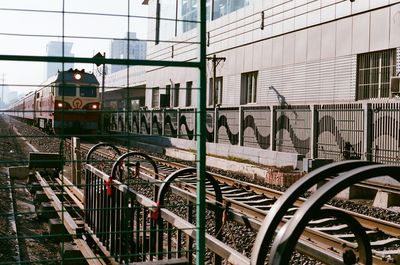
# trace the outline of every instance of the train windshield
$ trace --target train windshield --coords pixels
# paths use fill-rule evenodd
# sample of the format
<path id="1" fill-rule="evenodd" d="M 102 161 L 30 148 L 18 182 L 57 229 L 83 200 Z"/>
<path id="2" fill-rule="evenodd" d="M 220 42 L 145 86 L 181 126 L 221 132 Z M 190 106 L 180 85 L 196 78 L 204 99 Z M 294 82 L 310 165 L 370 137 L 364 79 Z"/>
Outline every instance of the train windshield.
<path id="1" fill-rule="evenodd" d="M 76 96 L 76 86 L 72 85 L 60 85 L 58 89 L 58 95 L 61 96 Z"/>
<path id="2" fill-rule="evenodd" d="M 80 97 L 96 97 L 97 95 L 97 91 L 96 87 L 86 86 L 81 86 L 80 89 Z"/>

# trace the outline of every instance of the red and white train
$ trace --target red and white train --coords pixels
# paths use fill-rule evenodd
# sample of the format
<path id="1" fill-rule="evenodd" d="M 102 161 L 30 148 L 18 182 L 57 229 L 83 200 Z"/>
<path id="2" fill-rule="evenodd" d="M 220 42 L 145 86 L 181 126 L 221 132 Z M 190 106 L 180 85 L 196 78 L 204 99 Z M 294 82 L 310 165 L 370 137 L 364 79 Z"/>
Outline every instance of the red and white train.
<path id="1" fill-rule="evenodd" d="M 33 124 L 47 131 L 58 134 L 65 133 L 93 134 L 97 132 L 100 116 L 100 106 L 99 83 L 93 74 L 78 70 L 69 69 L 68 71 L 59 72 L 44 83 L 38 89 L 27 94 L 9 107 L 8 112 L 9 115 Z"/>

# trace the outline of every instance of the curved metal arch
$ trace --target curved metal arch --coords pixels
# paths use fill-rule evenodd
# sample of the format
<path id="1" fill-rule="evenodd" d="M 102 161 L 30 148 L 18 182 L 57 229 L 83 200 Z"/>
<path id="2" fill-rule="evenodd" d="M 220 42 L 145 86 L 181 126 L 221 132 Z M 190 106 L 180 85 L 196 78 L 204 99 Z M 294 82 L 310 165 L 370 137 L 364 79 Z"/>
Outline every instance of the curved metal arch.
<path id="1" fill-rule="evenodd" d="M 144 153 L 135 151 L 133 151 L 124 154 L 118 158 L 115 162 L 112 167 L 111 174 L 111 178 L 114 179 L 115 179 L 117 168 L 118 170 L 118 165 L 120 164 L 122 160 L 130 156 L 142 157 L 143 158 L 149 162 L 153 167 L 153 169 L 155 173 L 156 179 L 158 175 L 158 168 L 155 162 L 151 157 Z"/>
<path id="2" fill-rule="evenodd" d="M 196 173 L 196 168 L 184 168 L 176 171 L 172 173 L 166 178 L 164 182 L 161 186 L 158 194 L 157 203 L 158 207 L 162 207 L 164 203 L 164 198 L 166 193 L 172 182 L 173 181 L 177 178 L 186 174 L 192 173 Z M 213 177 L 212 175 L 207 172 L 206 173 L 206 179 L 208 179 L 212 185 L 214 189 L 216 201 L 220 204 L 216 205 L 215 214 L 215 224 L 216 228 L 215 231 L 219 231 L 222 225 L 222 211 L 221 207 L 218 206 L 223 204 L 222 203 L 222 193 L 220 187 L 218 183 Z"/>
<path id="3" fill-rule="evenodd" d="M 268 252 L 267 250 L 275 234 L 277 228 L 287 211 L 299 197 L 305 193 L 308 189 L 324 180 L 328 177 L 363 166 L 373 164 L 372 162 L 355 160 L 355 161 L 348 160 L 329 164 L 316 169 L 299 180 L 289 187 L 283 195 L 278 198 L 269 211 L 268 215 L 265 217 L 257 235 L 253 248 L 251 258 L 251 264 L 264 265 Z"/>
<path id="4" fill-rule="evenodd" d="M 160 205 L 163 205 L 164 201 L 164 197 L 170 185 L 176 178 L 185 176 L 185 174 L 196 173 L 196 168 L 194 168 L 188 167 L 190 168 L 186 168 L 180 169 L 170 174 L 164 181 L 160 188 L 158 196 L 157 201 Z M 206 179 L 208 179 L 211 183 L 214 189 L 215 193 L 216 200 L 218 203 L 222 203 L 222 193 L 218 183 L 213 177 L 212 175 L 206 172 Z"/>
<path id="5" fill-rule="evenodd" d="M 270 252 L 270 264 L 289 264 L 291 255 L 287 253 L 292 253 L 301 234 L 308 222 L 309 217 L 313 215 L 313 212 L 317 211 L 330 199 L 345 188 L 354 184 L 360 181 L 379 176 L 389 176 L 399 181 L 400 181 L 400 167 L 396 166 L 382 165 L 370 165 L 354 169 L 329 181 L 315 192 L 296 212 L 292 218 L 279 231 L 275 239 Z"/>
<path id="6" fill-rule="evenodd" d="M 215 231 L 217 239 L 221 239 L 223 234 L 218 234 L 223 224 L 222 220 L 223 212 L 221 207 L 223 198 L 221 190 L 219 184 L 212 175 L 205 171 L 206 177 L 210 182 L 214 188 L 215 196 L 217 203 L 215 210 Z M 164 198 L 171 184 L 176 178 L 180 177 L 184 177 L 188 174 L 192 174 L 197 172 L 197 168 L 186 168 L 180 169 L 170 174 L 164 181 L 159 190 L 157 200 L 157 208 L 156 212 L 159 213 L 159 208 L 163 207 L 164 203 Z M 157 222 L 158 226 L 162 226 L 162 218 L 157 218 Z M 220 264 L 219 258 L 216 254 L 215 259 L 215 264 Z M 160 238 L 160 243 L 162 240 Z M 201 213 L 204 214 L 206 213 Z M 158 217 L 158 213 L 157 216 Z"/>
<path id="7" fill-rule="evenodd" d="M 100 142 L 92 147 L 89 151 L 86 157 L 86 163 L 89 164 L 90 158 L 93 153 L 100 147 L 105 146 L 111 147 L 119 156 L 121 155 L 121 151 L 115 146 L 112 144 L 105 142 Z"/>

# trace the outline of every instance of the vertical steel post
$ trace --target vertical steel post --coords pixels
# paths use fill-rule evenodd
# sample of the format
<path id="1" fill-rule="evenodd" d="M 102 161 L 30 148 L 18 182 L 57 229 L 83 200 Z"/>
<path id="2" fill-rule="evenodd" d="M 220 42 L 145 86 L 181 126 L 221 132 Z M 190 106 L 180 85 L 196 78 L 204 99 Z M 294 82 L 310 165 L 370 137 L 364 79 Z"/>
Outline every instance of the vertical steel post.
<path id="1" fill-rule="evenodd" d="M 242 106 L 239 106 L 239 117 L 238 115 L 239 121 L 238 119 L 239 127 L 239 146 L 243 146 L 244 144 L 244 130 L 243 132 L 244 124 L 244 111 Z"/>
<path id="2" fill-rule="evenodd" d="M 316 105 L 312 105 L 310 106 L 311 110 L 311 127 L 310 146 L 309 146 L 311 153 L 310 157 L 313 159 L 317 158 L 318 156 L 318 128 L 319 122 L 318 124 L 319 118 L 318 113 L 318 109 Z"/>
<path id="3" fill-rule="evenodd" d="M 104 102 L 105 84 L 105 76 L 106 72 L 105 67 L 105 61 L 104 61 L 102 67 L 102 76 L 101 99 L 101 110 L 100 129 L 100 133 L 103 134 L 104 130 Z M 104 51 L 103 56 L 104 60 L 106 57 L 106 53 Z"/>
<path id="4" fill-rule="evenodd" d="M 276 118 L 277 120 L 277 115 L 276 106 L 271 106 L 270 109 L 271 111 L 270 116 L 271 114 L 270 126 L 271 130 L 270 131 L 270 139 L 271 141 L 270 146 L 270 150 L 272 151 L 276 151 L 276 140 L 275 142 L 276 137 L 277 127 L 277 123 Z"/>
<path id="5" fill-rule="evenodd" d="M 80 138 L 76 137 L 72 137 L 71 151 L 72 173 L 72 178 L 73 184 L 78 186 L 79 188 L 81 185 L 81 162 L 80 143 Z"/>
<path id="6" fill-rule="evenodd" d="M 372 144 L 373 140 L 372 136 L 373 130 L 372 104 L 370 103 L 363 103 L 363 116 L 364 114 L 363 121 L 363 128 L 364 126 L 363 132 L 364 130 L 363 139 L 363 159 L 367 161 L 372 161 Z"/>
<path id="7" fill-rule="evenodd" d="M 206 1 L 198 1 L 199 10 L 198 12 L 200 20 L 199 27 L 200 36 L 199 59 L 199 78 L 200 84 L 198 94 L 198 100 L 197 125 L 196 130 L 198 138 L 197 139 L 197 166 L 196 170 L 197 176 L 197 186 L 196 209 L 196 223 L 197 227 L 196 236 L 196 265 L 204 265 L 205 249 L 205 180 L 206 158 L 205 156 L 206 152 L 206 98 Z"/>

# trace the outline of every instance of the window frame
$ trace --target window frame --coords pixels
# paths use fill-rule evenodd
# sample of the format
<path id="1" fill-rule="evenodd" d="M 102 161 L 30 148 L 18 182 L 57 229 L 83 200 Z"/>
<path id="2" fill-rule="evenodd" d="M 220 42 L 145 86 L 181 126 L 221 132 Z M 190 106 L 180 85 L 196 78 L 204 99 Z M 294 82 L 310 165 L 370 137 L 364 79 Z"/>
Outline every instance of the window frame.
<path id="1" fill-rule="evenodd" d="M 397 62 L 396 56 L 397 50 L 394 48 L 385 50 L 371 52 L 359 54 L 357 56 L 357 70 L 355 98 L 357 100 L 386 99 L 391 97 L 390 84 L 390 77 L 395 76 L 396 74 L 396 66 Z"/>
<path id="2" fill-rule="evenodd" d="M 192 105 L 192 93 L 193 81 L 187 81 L 186 84 L 186 97 L 185 106 L 188 107 Z"/>
<path id="3" fill-rule="evenodd" d="M 209 80 L 209 99 L 208 104 L 209 106 L 213 106 L 218 104 L 222 104 L 223 86 L 223 76 L 217 76 L 215 81 L 217 85 L 216 95 L 217 95 L 215 99 L 214 94 L 214 82 L 212 76 Z"/>
<path id="4" fill-rule="evenodd" d="M 241 104 L 245 105 L 246 104 L 253 104 L 257 103 L 257 95 L 258 71 L 253 71 L 249 72 L 243 73 L 241 75 Z"/>

